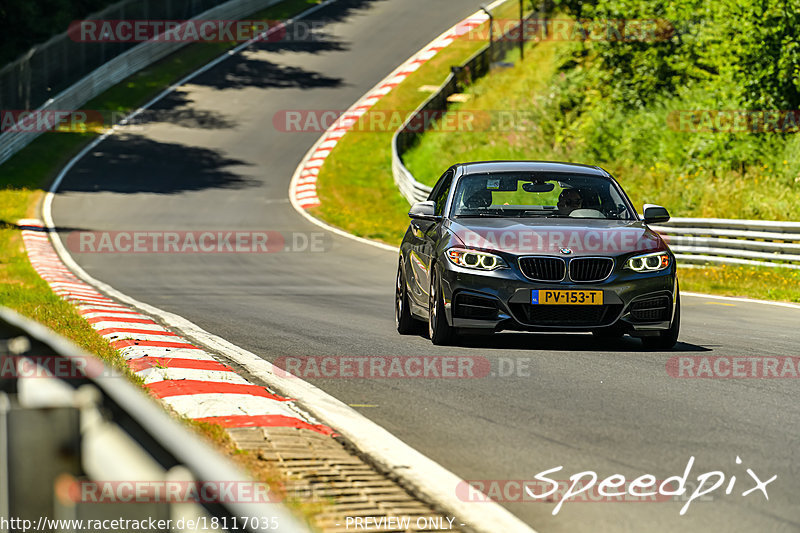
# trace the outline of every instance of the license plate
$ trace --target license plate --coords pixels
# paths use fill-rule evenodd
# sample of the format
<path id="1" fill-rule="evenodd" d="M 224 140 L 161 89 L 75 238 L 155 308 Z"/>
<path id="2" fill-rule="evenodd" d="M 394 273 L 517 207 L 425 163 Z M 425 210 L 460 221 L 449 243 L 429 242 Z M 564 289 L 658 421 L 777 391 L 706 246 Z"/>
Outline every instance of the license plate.
<path id="1" fill-rule="evenodd" d="M 575 290 L 532 290 L 532 304 L 547 305 L 603 305 L 603 291 Z"/>

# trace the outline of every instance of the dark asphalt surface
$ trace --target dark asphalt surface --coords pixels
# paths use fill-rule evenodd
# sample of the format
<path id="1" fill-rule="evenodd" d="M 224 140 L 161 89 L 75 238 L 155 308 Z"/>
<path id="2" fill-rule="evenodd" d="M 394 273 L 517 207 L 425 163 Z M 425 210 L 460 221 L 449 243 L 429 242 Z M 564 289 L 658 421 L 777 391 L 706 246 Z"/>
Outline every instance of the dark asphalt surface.
<path id="1" fill-rule="evenodd" d="M 587 335 L 500 334 L 489 340 L 476 337 L 460 347 L 438 348 L 422 337 L 400 337 L 394 332 L 392 305 L 396 255 L 328 234 L 324 253 L 227 254 L 72 254 L 87 272 L 132 297 L 177 314 L 269 360 L 288 355 L 465 355 L 489 358 L 495 370 L 522 363 L 527 375 L 466 380 L 380 379 L 317 379 L 309 380 L 346 403 L 372 406 L 357 409 L 414 447 L 467 480 L 531 479 L 537 472 L 564 465 L 559 480 L 588 469 L 605 476 L 653 474 L 659 479 L 682 474 L 691 455 L 697 460 L 690 478 L 714 469 L 737 477 L 736 488 L 728 497 L 719 489 L 711 501 L 694 502 L 685 516 L 678 516 L 682 503 L 567 503 L 556 517 L 551 504 L 514 502 L 506 506 L 541 532 L 591 531 L 660 532 L 711 531 L 800 531 L 799 421 L 796 380 L 699 380 L 670 378 L 664 366 L 672 355 L 798 355 L 800 310 L 684 297 L 683 332 L 677 354 L 641 352 L 635 339 L 599 346 Z M 103 142 L 68 174 L 54 203 L 54 220 L 62 230 L 270 230 L 286 232 L 320 232 L 291 209 L 286 192 L 295 167 L 319 134 L 285 134 L 272 129 L 272 114 L 285 109 L 344 109 L 427 42 L 478 7 L 478 0 L 380 0 L 343 2 L 326 11 L 326 39 L 310 45 L 261 44 L 217 66 L 156 106 L 152 123 Z M 769 502 L 759 492 L 740 497 L 752 485 L 746 467 L 763 479 L 779 475 L 768 487 Z"/>

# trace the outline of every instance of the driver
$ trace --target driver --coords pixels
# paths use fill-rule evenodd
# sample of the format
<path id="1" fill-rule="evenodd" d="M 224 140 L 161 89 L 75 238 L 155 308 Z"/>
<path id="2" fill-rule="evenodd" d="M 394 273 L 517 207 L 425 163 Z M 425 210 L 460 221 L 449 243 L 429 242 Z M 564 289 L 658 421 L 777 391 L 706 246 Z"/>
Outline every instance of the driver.
<path id="1" fill-rule="evenodd" d="M 573 188 L 568 188 L 561 191 L 557 203 L 558 213 L 562 215 L 570 215 L 574 210 L 583 208 L 583 199 L 579 191 Z"/>
<path id="2" fill-rule="evenodd" d="M 465 189 L 462 195 L 462 204 L 469 209 L 476 209 L 489 207 L 492 203 L 492 196 L 491 191 L 487 189 L 483 182 L 476 180 L 472 180 Z"/>

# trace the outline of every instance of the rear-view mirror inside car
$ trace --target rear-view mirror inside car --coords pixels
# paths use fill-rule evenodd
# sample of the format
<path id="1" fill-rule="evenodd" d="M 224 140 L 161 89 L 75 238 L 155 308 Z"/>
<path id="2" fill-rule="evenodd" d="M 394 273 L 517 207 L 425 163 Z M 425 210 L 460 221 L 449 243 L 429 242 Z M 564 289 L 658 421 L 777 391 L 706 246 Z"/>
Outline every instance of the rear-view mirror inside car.
<path id="1" fill-rule="evenodd" d="M 541 182 L 531 182 L 527 183 L 524 183 L 522 187 L 524 191 L 532 193 L 542 193 L 551 192 L 555 187 L 555 183 Z"/>

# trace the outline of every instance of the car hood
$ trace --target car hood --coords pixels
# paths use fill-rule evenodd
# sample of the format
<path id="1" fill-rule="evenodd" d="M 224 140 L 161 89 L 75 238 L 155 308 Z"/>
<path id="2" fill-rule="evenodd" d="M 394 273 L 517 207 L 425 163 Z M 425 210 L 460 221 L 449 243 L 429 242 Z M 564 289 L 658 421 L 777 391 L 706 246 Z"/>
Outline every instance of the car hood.
<path id="1" fill-rule="evenodd" d="M 639 251 L 646 252 L 666 249 L 666 245 L 660 236 L 640 221 L 625 221 L 598 219 L 495 218 L 448 219 L 446 228 L 466 247 L 498 251 L 516 255 L 537 254 L 568 256 L 615 256 Z"/>

